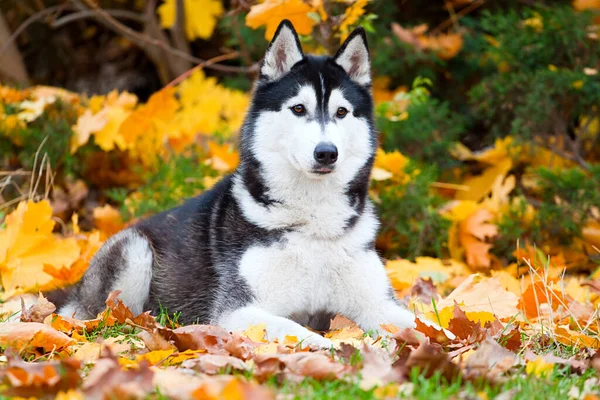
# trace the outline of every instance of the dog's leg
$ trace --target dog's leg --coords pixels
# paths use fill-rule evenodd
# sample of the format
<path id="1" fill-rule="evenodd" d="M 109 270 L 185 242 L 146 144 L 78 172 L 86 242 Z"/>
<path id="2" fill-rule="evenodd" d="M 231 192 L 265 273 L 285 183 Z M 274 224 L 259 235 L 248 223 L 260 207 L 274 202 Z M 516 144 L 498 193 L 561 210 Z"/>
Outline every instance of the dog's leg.
<path id="1" fill-rule="evenodd" d="M 217 324 L 230 331 L 238 331 L 245 330 L 251 325 L 256 325 L 264 323 L 266 328 L 266 335 L 268 340 L 278 339 L 282 343 L 286 335 L 295 336 L 303 343 L 311 347 L 324 348 L 330 348 L 334 345 L 330 340 L 325 338 L 318 334 L 313 332 L 291 320 L 287 318 L 274 315 L 256 306 L 249 305 L 238 309 L 221 317 Z"/>
<path id="2" fill-rule="evenodd" d="M 152 276 L 153 252 L 147 239 L 134 229 L 127 229 L 111 237 L 94 256 L 87 271 L 81 280 L 73 289 L 66 303 L 59 311 L 60 315 L 69 317 L 74 315 L 79 319 L 86 319 L 94 317 L 105 308 L 105 301 L 110 291 L 121 290 L 119 298 L 128 306 L 135 315 L 142 313 L 144 304 L 148 298 Z"/>
<path id="3" fill-rule="evenodd" d="M 392 324 L 399 328 L 412 328 L 416 327 L 414 314 L 398 304 L 392 290 L 382 262 L 374 251 L 369 251 L 361 255 L 357 261 L 357 274 L 353 277 L 360 283 L 353 286 L 355 301 L 351 303 L 352 307 L 346 315 L 351 316 L 364 331 L 376 331 L 380 333 L 384 333 L 381 324 Z"/>

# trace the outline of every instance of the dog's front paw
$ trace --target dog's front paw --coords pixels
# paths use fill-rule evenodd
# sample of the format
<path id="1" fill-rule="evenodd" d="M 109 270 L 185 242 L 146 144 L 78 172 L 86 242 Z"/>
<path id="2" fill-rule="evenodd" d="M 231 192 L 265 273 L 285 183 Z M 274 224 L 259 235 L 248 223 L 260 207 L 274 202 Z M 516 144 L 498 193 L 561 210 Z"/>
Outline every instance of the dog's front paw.
<path id="1" fill-rule="evenodd" d="M 315 333 L 306 337 L 301 340 L 301 346 L 304 347 L 308 346 L 312 349 L 316 350 L 321 349 L 329 349 L 335 346 L 333 342 L 329 339 L 325 338 L 320 335 Z"/>
<path id="2" fill-rule="evenodd" d="M 391 313 L 390 318 L 391 322 L 398 328 L 402 329 L 403 328 L 416 328 L 416 318 L 414 314 L 410 311 L 402 307 L 399 306 L 394 308 L 393 312 Z"/>

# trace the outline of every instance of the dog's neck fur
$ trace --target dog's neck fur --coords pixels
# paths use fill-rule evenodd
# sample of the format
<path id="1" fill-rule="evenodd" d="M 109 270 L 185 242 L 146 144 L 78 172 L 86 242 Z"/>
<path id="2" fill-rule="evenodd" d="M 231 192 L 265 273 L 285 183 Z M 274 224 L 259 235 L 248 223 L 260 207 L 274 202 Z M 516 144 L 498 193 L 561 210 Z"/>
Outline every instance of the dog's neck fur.
<path id="1" fill-rule="evenodd" d="M 304 173 L 295 169 L 291 164 L 284 160 L 276 160 L 277 168 L 265 168 L 250 154 L 242 154 L 242 162 L 235 174 L 233 193 L 245 217 L 252 222 L 268 230 L 295 230 L 320 239 L 334 239 L 342 236 L 347 229 L 353 225 L 364 210 L 368 194 L 368 176 L 371 170 L 372 160 L 367 160 L 360 172 L 361 176 L 344 174 L 343 169 L 321 179 L 310 178 Z"/>

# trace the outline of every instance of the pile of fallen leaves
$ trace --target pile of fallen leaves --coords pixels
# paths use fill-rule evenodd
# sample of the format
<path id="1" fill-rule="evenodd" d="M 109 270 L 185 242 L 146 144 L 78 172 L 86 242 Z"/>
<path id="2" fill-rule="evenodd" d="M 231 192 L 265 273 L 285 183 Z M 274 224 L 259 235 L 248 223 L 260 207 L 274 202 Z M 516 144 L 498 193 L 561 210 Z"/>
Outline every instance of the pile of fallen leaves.
<path id="1" fill-rule="evenodd" d="M 369 335 L 344 317 L 337 316 L 324 334 L 336 344 L 332 351 L 315 351 L 305 347 L 294 337 L 288 336 L 282 343 L 265 341 L 264 325 L 253 326 L 243 333 L 231 333 L 215 326 L 199 325 L 179 326 L 167 317 L 163 326 L 147 312 L 136 316 L 118 299 L 118 292 L 112 292 L 106 302 L 107 309 L 92 320 L 78 320 L 54 314 L 55 307 L 43 297 L 25 299 L 37 303 L 26 309 L 24 299 L 13 306 L 21 308 L 20 320 L 0 324 L 0 345 L 5 351 L 2 357 L 1 387 L 6 395 L 25 397 L 51 395 L 67 399 L 90 398 L 142 398 L 158 393 L 169 398 L 186 399 L 266 399 L 275 397 L 276 389 L 271 382 L 298 382 L 306 378 L 317 380 L 342 380 L 356 384 L 365 390 L 373 390 L 377 398 L 390 398 L 408 390 L 411 371 L 417 369 L 426 377 L 438 374 L 450 381 L 501 383 L 511 374 L 525 370 L 528 375 L 544 378 L 557 364 L 579 374 L 589 368 L 600 369 L 600 353 L 594 353 L 599 348 L 597 307 L 580 299 L 586 295 L 598 301 L 600 293 L 600 282 L 572 289 L 579 300 L 560 290 L 559 286 L 534 278 L 520 296 L 504 288 L 499 278 L 479 279 L 474 275 L 467 278 L 447 296 L 441 298 L 432 280 L 420 278 L 412 285 L 410 299 L 415 304 L 434 304 L 433 312 L 418 312 L 417 330 L 400 330 L 393 326 L 382 326 L 383 337 Z M 569 356 L 541 354 L 539 345 L 553 342 L 574 346 L 581 349 Z"/>

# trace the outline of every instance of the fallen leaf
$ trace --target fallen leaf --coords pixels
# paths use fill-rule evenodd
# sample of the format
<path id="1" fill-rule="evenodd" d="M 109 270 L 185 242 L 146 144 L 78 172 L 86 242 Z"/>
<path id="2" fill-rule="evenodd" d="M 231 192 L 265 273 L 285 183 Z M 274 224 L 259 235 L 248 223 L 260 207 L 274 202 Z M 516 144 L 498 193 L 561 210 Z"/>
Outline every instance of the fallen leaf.
<path id="1" fill-rule="evenodd" d="M 149 367 L 147 362 L 143 361 L 138 364 L 136 368 L 123 370 L 114 356 L 107 354 L 107 356 L 100 359 L 96 362 L 82 386 L 86 398 L 96 399 L 111 398 L 142 398 L 148 395 L 153 389 L 153 372 Z"/>
<path id="2" fill-rule="evenodd" d="M 52 351 L 59 351 L 75 343 L 75 341 L 68 336 L 45 324 L 34 322 L 27 323 L 15 322 L 0 323 L 0 347 L 5 348 L 10 346 L 20 352 L 24 351 L 33 352 L 37 352 L 37 349 L 41 349 L 45 353 Z"/>
<path id="3" fill-rule="evenodd" d="M 266 333 L 266 327 L 263 322 L 262 324 L 252 325 L 242 334 L 256 343 L 266 343 L 267 341 L 265 337 Z"/>
<path id="4" fill-rule="evenodd" d="M 22 298 L 22 312 L 20 318 L 21 322 L 43 322 L 46 317 L 50 315 L 56 310 L 56 306 L 45 298 L 42 293 L 40 293 L 36 304 L 32 305 L 29 309 L 25 309 L 25 304 Z"/>
<path id="5" fill-rule="evenodd" d="M 5 292 L 13 293 L 18 290 L 33 290 L 52 281 L 52 277 L 44 272 L 44 265 L 50 265 L 57 268 L 64 267 L 70 267 L 78 258 L 80 254 L 80 249 L 75 238 L 60 238 L 52 233 L 55 223 L 52 219 L 52 209 L 47 199 L 36 203 L 32 201 L 20 202 L 16 210 L 5 217 L 6 228 L 0 231 L 0 275 Z"/>
<path id="6" fill-rule="evenodd" d="M 479 275 L 475 274 L 470 276 L 449 295 L 438 303 L 438 308 L 442 308 L 452 306 L 455 302 L 461 305 L 462 310 L 466 312 L 490 312 L 495 315 L 500 319 L 511 318 L 519 313 L 517 306 L 519 300 L 516 295 L 504 289 L 495 278 L 485 278 L 477 282 L 476 279 Z"/>
<path id="7" fill-rule="evenodd" d="M 206 354 L 196 358 L 183 361 L 181 367 L 186 368 L 193 369 L 206 374 L 213 375 L 217 374 L 225 370 L 244 371 L 248 371 L 251 369 L 248 365 L 238 358 L 230 356 Z"/>
<path id="8" fill-rule="evenodd" d="M 474 268 L 489 268 L 491 265 L 491 259 L 489 254 L 492 244 L 486 243 L 486 239 L 493 238 L 497 235 L 498 231 L 497 226 L 489 222 L 494 218 L 493 214 L 487 209 L 481 208 L 474 213 L 459 224 L 459 234 L 460 242 L 465 250 L 466 260 L 467 264 Z"/>
<path id="9" fill-rule="evenodd" d="M 465 372 L 467 377 L 477 377 L 484 376 L 493 381 L 498 378 L 505 372 L 506 372 L 516 364 L 518 360 L 516 354 L 499 345 L 496 341 L 488 338 L 467 358 L 465 365 Z"/>
<path id="10" fill-rule="evenodd" d="M 25 398 L 34 397 L 38 398 L 44 396 L 55 394 L 61 391 L 66 391 L 77 387 L 81 380 L 78 370 L 80 366 L 80 361 L 71 358 L 67 358 L 57 361 L 52 361 L 29 363 L 15 357 L 10 359 L 8 365 L 3 372 L 4 379 L 10 386 L 7 388 L 3 388 L 3 395 L 25 397 Z"/>
<path id="11" fill-rule="evenodd" d="M 526 365 L 526 373 L 529 375 L 535 375 L 541 377 L 550 374 L 554 368 L 554 364 L 546 361 L 542 357 L 538 357 L 533 361 L 528 361 Z"/>
<path id="12" fill-rule="evenodd" d="M 456 337 L 453 333 L 446 329 L 432 322 L 417 316 L 415 320 L 416 324 L 416 330 L 424 334 L 428 337 L 433 341 L 440 344 L 444 344 L 456 339 Z"/>
<path id="13" fill-rule="evenodd" d="M 423 376 L 428 378 L 438 373 L 449 381 L 452 381 L 460 375 L 460 371 L 457 365 L 452 362 L 446 353 L 443 352 L 441 346 L 423 343 L 421 343 L 419 347 L 409 355 L 406 365 L 409 371 L 413 368 L 418 368 Z"/>
<path id="14" fill-rule="evenodd" d="M 471 321 L 467 316 L 463 310 L 461 310 L 457 303 L 454 304 L 453 316 L 448 325 L 448 330 L 455 334 L 459 339 L 463 339 L 469 343 L 479 342 L 485 339 L 486 335 L 486 332 L 479 323 Z"/>

